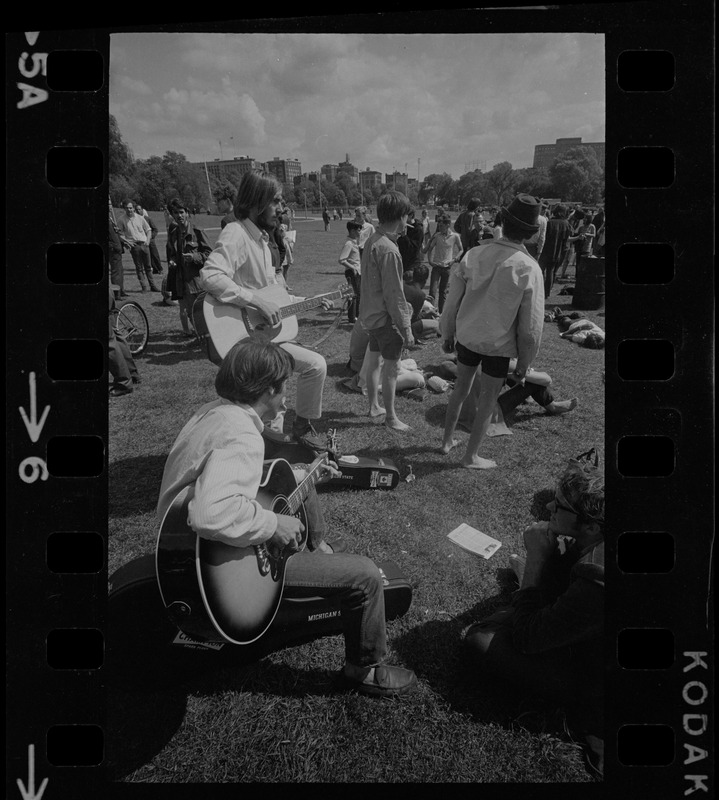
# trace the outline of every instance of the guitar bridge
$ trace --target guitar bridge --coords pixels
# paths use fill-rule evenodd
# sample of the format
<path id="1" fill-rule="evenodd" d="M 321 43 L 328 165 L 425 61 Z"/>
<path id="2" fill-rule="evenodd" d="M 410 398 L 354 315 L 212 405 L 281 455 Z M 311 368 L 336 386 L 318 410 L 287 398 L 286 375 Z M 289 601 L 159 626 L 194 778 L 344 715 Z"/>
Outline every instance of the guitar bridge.
<path id="1" fill-rule="evenodd" d="M 272 561 L 268 551 L 266 545 L 262 544 L 255 547 L 259 571 L 262 576 L 268 575 L 272 569 Z"/>

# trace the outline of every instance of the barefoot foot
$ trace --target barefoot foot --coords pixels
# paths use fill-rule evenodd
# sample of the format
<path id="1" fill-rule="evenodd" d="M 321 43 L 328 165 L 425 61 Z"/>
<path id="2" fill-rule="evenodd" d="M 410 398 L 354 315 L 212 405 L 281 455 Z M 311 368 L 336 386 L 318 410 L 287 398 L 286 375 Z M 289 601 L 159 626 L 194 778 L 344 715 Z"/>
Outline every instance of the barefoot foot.
<path id="1" fill-rule="evenodd" d="M 444 441 L 442 445 L 439 450 L 440 454 L 446 455 L 455 447 L 459 444 L 459 440 L 453 439 L 448 443 Z"/>
<path id="2" fill-rule="evenodd" d="M 376 418 L 386 416 L 386 409 L 379 406 L 370 407 L 368 415 L 372 418 L 376 420 Z"/>
<path id="3" fill-rule="evenodd" d="M 577 407 L 578 401 L 577 397 L 569 400 L 559 401 L 554 401 L 546 407 L 547 413 L 551 415 L 560 415 L 571 411 Z"/>
<path id="4" fill-rule="evenodd" d="M 497 465 L 495 461 L 476 456 L 469 462 L 462 461 L 462 466 L 469 469 L 474 469 L 481 470 L 495 468 Z"/>
<path id="5" fill-rule="evenodd" d="M 405 431 L 410 429 L 409 425 L 401 421 L 395 417 L 387 417 L 385 421 L 385 426 L 392 430 L 401 431 Z"/>

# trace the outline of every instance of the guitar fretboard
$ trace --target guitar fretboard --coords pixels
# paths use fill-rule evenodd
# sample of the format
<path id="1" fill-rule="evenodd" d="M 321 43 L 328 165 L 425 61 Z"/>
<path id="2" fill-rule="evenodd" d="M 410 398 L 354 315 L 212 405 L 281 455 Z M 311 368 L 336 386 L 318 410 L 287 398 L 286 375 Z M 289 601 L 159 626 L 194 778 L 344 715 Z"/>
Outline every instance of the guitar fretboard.
<path id="1" fill-rule="evenodd" d="M 320 306 L 323 299 L 334 300 L 343 296 L 343 292 L 335 292 L 318 296 L 284 306 L 280 308 L 280 316 L 283 318 L 296 315 L 299 312 L 305 311 Z"/>
<path id="2" fill-rule="evenodd" d="M 295 514 L 299 508 L 301 503 L 306 499 L 313 484 L 320 467 L 327 462 L 328 458 L 326 454 L 317 458 L 310 467 L 308 475 L 300 482 L 295 490 L 291 493 L 287 499 L 288 508 L 291 515 Z"/>

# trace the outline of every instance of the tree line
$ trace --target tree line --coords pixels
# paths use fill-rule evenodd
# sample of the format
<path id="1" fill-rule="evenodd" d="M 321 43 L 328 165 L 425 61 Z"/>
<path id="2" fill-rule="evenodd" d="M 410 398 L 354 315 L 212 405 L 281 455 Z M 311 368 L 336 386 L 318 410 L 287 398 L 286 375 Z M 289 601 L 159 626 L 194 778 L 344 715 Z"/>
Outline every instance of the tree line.
<path id="1" fill-rule="evenodd" d="M 285 184 L 282 191 L 286 201 L 297 209 L 325 207 L 350 208 L 360 205 L 374 205 L 382 193 L 390 189 L 402 190 L 415 206 L 432 204 L 462 207 L 473 197 L 488 206 L 500 206 L 522 191 L 536 196 L 593 205 L 601 202 L 604 194 L 604 171 L 592 148 L 579 146 L 566 151 L 547 170 L 530 168 L 514 169 L 510 162 L 501 162 L 485 173 L 478 169 L 464 174 L 457 180 L 447 173 L 427 175 L 419 187 L 408 186 L 399 175 L 395 183 L 377 185 L 363 192 L 348 173 L 339 168 L 333 181 L 323 180 L 319 186 L 316 181 L 304 179 L 298 184 Z M 213 211 L 218 198 L 232 196 L 241 180 L 241 172 L 231 172 L 221 181 L 192 165 L 183 154 L 168 151 L 162 156 L 152 156 L 147 159 L 136 159 L 123 139 L 115 118 L 110 114 L 109 169 L 109 193 L 113 206 L 118 207 L 129 198 L 152 210 L 160 210 L 175 196 L 196 212 Z"/>

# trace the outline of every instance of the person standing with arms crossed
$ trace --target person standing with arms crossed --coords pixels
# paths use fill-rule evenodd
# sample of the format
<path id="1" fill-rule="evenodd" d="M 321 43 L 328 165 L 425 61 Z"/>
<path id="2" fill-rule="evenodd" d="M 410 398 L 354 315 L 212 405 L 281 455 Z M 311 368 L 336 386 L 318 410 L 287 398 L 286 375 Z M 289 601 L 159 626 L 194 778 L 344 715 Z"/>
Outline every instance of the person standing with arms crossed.
<path id="1" fill-rule="evenodd" d="M 368 415 L 372 418 L 385 417 L 385 427 L 397 431 L 407 431 L 410 426 L 398 419 L 395 408 L 395 397 L 399 363 L 403 348 L 414 343 L 411 322 L 412 310 L 404 295 L 402 260 L 397 243 L 398 236 L 404 232 L 411 205 L 405 194 L 395 191 L 389 191 L 380 197 L 377 205 L 378 227 L 365 244 L 361 262 L 361 290 L 359 320 L 362 327 L 369 335 L 367 382 L 367 393 L 370 406 Z M 379 401 L 380 377 L 382 382 L 383 408 Z"/>

